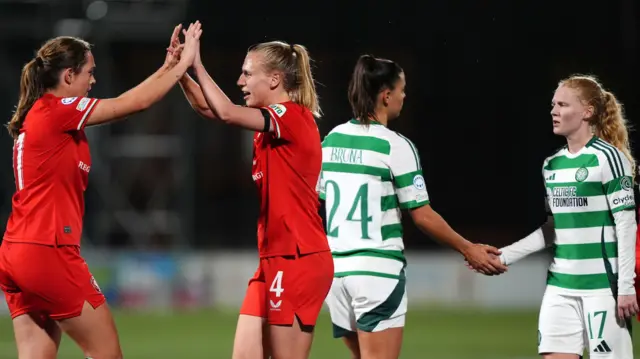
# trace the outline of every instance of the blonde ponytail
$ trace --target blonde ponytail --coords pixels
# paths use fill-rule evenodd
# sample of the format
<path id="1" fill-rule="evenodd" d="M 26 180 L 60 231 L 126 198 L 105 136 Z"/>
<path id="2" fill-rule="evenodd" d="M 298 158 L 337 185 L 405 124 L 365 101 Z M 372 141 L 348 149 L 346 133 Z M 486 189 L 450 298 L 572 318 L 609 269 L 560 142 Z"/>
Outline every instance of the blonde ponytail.
<path id="1" fill-rule="evenodd" d="M 298 80 L 298 86 L 291 91 L 292 102 L 293 101 L 306 107 L 313 113 L 315 117 L 321 117 L 322 114 L 316 90 L 311 68 L 311 59 L 305 47 L 301 45 L 293 45 L 293 49 L 296 55 L 296 60 Z"/>
<path id="2" fill-rule="evenodd" d="M 636 169 L 635 161 L 631 153 L 628 131 L 628 125 L 627 121 L 623 116 L 622 106 L 611 92 L 603 91 L 603 110 L 601 116 L 593 122 L 594 134 L 619 149 L 627 158 L 631 164 L 632 171 L 635 177 Z"/>
<path id="3" fill-rule="evenodd" d="M 311 69 L 311 59 L 307 50 L 304 46 L 297 44 L 291 45 L 281 41 L 272 41 L 254 45 L 249 48 L 248 52 L 257 51 L 262 53 L 264 57 L 264 65 L 267 70 L 276 70 L 282 72 L 284 76 L 283 84 L 292 101 L 309 109 L 315 117 L 319 118 L 322 114 Z"/>

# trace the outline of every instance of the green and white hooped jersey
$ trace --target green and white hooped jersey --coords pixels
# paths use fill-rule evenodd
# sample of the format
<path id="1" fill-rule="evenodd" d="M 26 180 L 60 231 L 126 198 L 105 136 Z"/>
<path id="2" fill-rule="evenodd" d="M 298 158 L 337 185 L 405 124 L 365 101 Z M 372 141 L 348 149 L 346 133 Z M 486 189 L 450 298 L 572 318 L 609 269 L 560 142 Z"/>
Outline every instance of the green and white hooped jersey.
<path id="1" fill-rule="evenodd" d="M 368 275 L 392 278 L 399 278 L 405 265 L 401 209 L 415 208 L 430 203 L 417 150 L 410 140 L 380 124 L 375 122 L 368 126 L 353 120 L 333 129 L 323 141 L 323 163 L 318 189 L 321 198 L 325 200 L 327 220 L 327 234 L 330 247 L 334 257 L 335 277 L 342 277 L 350 275 Z"/>
<path id="2" fill-rule="evenodd" d="M 553 214 L 555 225 L 555 239 L 554 258 L 548 273 L 547 284 L 561 293 L 572 295 L 611 295 L 610 276 L 618 273 L 618 251 L 613 214 L 619 211 L 635 208 L 631 164 L 622 152 L 610 144 L 594 136 L 585 147 L 575 154 L 571 154 L 566 147 L 544 161 L 543 171 L 549 206 Z"/>

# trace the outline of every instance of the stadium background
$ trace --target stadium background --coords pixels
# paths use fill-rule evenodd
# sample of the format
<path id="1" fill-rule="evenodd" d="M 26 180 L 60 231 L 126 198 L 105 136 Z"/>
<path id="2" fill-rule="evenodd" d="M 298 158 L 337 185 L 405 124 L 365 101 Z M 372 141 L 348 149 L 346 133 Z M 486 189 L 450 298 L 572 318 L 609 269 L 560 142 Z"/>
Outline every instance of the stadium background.
<path id="1" fill-rule="evenodd" d="M 315 72 L 325 116 L 318 123 L 322 134 L 351 117 L 345 91 L 356 58 L 365 52 L 395 60 L 406 70 L 408 95 L 402 117 L 390 126 L 413 139 L 419 150 L 434 208 L 468 239 L 501 246 L 517 240 L 539 226 L 545 219 L 540 171 L 542 160 L 563 143 L 551 133 L 549 103 L 558 80 L 574 73 L 594 73 L 625 103 L 627 117 L 636 124 L 640 111 L 636 89 L 638 76 L 638 6 L 633 0 L 534 2 L 440 0 L 422 1 L 326 1 L 322 2 L 155 0 L 0 0 L 0 112 L 7 121 L 17 100 L 20 69 L 44 40 L 55 35 L 79 35 L 94 43 L 98 82 L 91 95 L 98 97 L 117 96 L 160 67 L 173 25 L 198 19 L 203 22 L 202 57 L 211 75 L 234 101 L 242 100 L 235 84 L 248 45 L 275 38 L 306 45 L 315 61 Z M 236 315 L 248 278 L 256 266 L 255 236 L 256 198 L 250 174 L 251 134 L 197 117 L 176 87 L 162 102 L 122 123 L 87 130 L 92 147 L 93 165 L 87 197 L 83 253 L 116 313 L 126 358 L 230 358 Z M 409 221 L 404 222 L 409 259 L 409 292 L 411 304 L 402 359 L 535 358 L 536 313 L 543 290 L 548 255 L 539 254 L 511 268 L 508 274 L 495 278 L 480 277 L 464 268 L 461 258 L 419 233 Z M 11 166 L 11 138 L 5 133 L 0 134 L 0 222 L 5 224 L 14 187 Z M 342 343 L 331 339 L 330 323 L 325 313 L 319 322 L 312 358 L 348 358 Z M 9 318 L 0 304 L 0 359 L 16 357 Z M 65 339 L 60 358 L 79 358 L 82 354 Z"/>

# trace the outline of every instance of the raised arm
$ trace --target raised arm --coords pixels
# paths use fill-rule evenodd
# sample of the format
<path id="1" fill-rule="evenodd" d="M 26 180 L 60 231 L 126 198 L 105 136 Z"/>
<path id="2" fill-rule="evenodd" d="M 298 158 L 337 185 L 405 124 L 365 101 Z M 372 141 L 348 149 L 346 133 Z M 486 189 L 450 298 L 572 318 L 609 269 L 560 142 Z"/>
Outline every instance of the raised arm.
<path id="1" fill-rule="evenodd" d="M 216 117 L 208 106 L 201 89 L 197 82 L 191 78 L 188 73 L 184 73 L 179 82 L 182 91 L 192 108 L 200 115 L 207 118 L 215 119 Z M 179 63 L 184 46 L 180 41 L 179 37 L 181 26 L 179 23 L 174 29 L 166 55 L 165 64 L 168 69 L 171 69 Z"/>
<path id="2" fill-rule="evenodd" d="M 199 84 L 186 72 L 182 77 L 179 82 L 181 88 L 185 96 L 193 109 L 200 115 L 207 118 L 214 119 L 218 119 L 210 108 L 205 98 L 201 88 Z"/>
<path id="3" fill-rule="evenodd" d="M 179 80 L 184 74 L 193 62 L 199 43 L 199 39 L 202 32 L 200 23 L 191 24 L 185 35 L 185 46 L 179 63 L 174 67 L 169 69 L 165 65 L 141 83 L 135 87 L 116 98 L 104 99 L 99 101 L 87 121 L 87 125 L 96 125 L 111 122 L 134 113 L 145 110 L 165 96 L 168 92 Z"/>
<path id="4" fill-rule="evenodd" d="M 199 83 L 206 102 L 213 115 L 220 120 L 228 124 L 237 126 L 254 131 L 271 132 L 273 128 L 268 110 L 239 106 L 234 104 L 218 86 L 210 76 L 200 61 L 199 62 L 199 53 L 194 64 L 194 71 Z M 196 86 L 195 81 L 185 81 L 193 90 Z"/>

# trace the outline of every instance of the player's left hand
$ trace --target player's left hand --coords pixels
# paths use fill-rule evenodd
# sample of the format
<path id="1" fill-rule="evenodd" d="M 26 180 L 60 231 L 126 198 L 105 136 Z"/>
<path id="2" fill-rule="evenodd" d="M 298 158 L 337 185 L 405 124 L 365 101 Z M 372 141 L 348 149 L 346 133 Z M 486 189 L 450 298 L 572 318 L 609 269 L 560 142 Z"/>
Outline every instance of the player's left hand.
<path id="1" fill-rule="evenodd" d="M 636 297 L 636 295 L 620 295 L 618 297 L 617 310 L 618 318 L 622 320 L 628 318 L 635 316 L 640 310 Z"/>
<path id="2" fill-rule="evenodd" d="M 191 24 L 187 30 L 183 30 L 184 38 L 184 47 L 180 61 L 184 61 L 190 65 L 188 66 L 193 66 L 196 55 L 199 54 L 200 38 L 203 32 L 201 23 L 197 21 Z"/>

